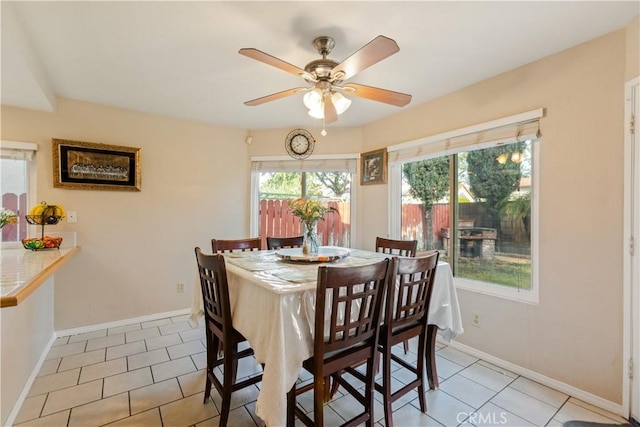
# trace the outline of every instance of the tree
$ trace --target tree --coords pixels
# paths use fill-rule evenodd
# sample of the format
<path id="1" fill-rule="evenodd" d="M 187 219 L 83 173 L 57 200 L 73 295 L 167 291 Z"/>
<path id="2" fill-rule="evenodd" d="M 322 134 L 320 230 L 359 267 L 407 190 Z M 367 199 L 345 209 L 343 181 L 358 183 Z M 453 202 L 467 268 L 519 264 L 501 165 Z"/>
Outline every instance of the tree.
<path id="1" fill-rule="evenodd" d="M 531 199 L 531 193 L 525 193 L 514 198 L 509 196 L 499 202 L 498 206 L 500 217 L 506 216 L 514 223 L 516 241 L 520 241 L 521 237 L 521 229 L 524 227 L 525 232 L 530 242 Z"/>
<path id="2" fill-rule="evenodd" d="M 433 204 L 443 198 L 449 189 L 449 156 L 440 157 L 416 162 L 408 163 L 403 166 L 403 175 L 405 180 L 410 186 L 409 193 L 414 197 L 422 201 L 424 207 L 427 232 L 426 245 L 426 249 L 432 249 L 432 210 Z"/>
<path id="3" fill-rule="evenodd" d="M 492 219 L 490 227 L 494 228 L 501 233 L 499 208 L 502 201 L 510 197 L 512 192 L 516 189 L 522 175 L 520 162 L 512 162 L 512 154 L 517 151 L 522 154 L 526 144 L 521 142 L 519 143 L 511 144 L 488 148 L 483 150 L 470 151 L 467 155 L 467 162 L 470 190 L 477 197 L 485 200 L 487 211 Z"/>
<path id="4" fill-rule="evenodd" d="M 403 168 L 403 177 L 410 186 L 409 193 L 414 197 L 421 200 L 424 204 L 426 209 L 431 209 L 434 203 L 438 201 L 444 197 L 449 188 L 449 159 L 447 156 L 405 164 Z"/>
<path id="5" fill-rule="evenodd" d="M 277 173 L 272 173 L 268 179 L 261 183 L 260 188 L 260 192 L 263 194 L 267 193 L 272 196 L 269 198 L 287 199 L 300 197 L 302 190 L 302 174 L 298 172 L 279 172 Z M 317 183 L 312 183 L 307 180 L 307 196 L 322 196 L 322 187 Z"/>
<path id="6" fill-rule="evenodd" d="M 336 172 L 316 172 L 312 174 L 310 172 L 309 175 L 315 175 L 315 177 L 324 187 L 329 189 L 333 192 L 335 197 L 342 197 L 346 193 L 350 192 L 350 174 L 346 173 Z"/>
<path id="7" fill-rule="evenodd" d="M 497 221 L 497 212 L 501 201 L 509 197 L 514 190 L 521 177 L 521 168 L 520 163 L 514 163 L 511 159 L 512 153 L 518 150 L 522 153 L 525 143 L 516 143 L 507 145 L 472 151 L 467 153 L 467 162 L 470 190 L 477 197 L 485 200 L 488 210 L 494 219 L 495 228 L 499 228 L 499 221 Z"/>

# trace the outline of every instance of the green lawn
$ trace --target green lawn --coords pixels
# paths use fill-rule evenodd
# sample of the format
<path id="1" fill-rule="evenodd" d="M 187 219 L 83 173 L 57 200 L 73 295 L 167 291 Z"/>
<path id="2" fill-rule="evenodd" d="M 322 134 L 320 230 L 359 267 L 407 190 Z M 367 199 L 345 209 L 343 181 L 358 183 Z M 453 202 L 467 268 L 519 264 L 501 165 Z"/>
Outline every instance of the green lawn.
<path id="1" fill-rule="evenodd" d="M 515 258 L 512 260 L 505 258 L 495 259 L 490 261 L 479 258 L 467 258 L 459 257 L 457 276 L 480 281 L 508 286 L 525 290 L 531 289 L 531 265 L 530 260 Z"/>

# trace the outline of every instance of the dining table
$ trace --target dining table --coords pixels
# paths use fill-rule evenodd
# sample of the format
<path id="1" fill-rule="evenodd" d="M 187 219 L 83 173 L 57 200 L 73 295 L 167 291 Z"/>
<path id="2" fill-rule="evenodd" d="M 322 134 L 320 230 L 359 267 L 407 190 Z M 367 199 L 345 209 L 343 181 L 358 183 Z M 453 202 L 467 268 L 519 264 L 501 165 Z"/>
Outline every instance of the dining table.
<path id="1" fill-rule="evenodd" d="M 223 253 L 226 266 L 233 326 L 246 337 L 254 352 L 256 363 L 263 364 L 263 377 L 256 405 L 256 414 L 269 426 L 282 426 L 286 424 L 287 393 L 297 380 L 303 361 L 313 356 L 313 344 L 316 288 L 318 267 L 322 265 L 341 266 L 355 266 L 373 263 L 391 255 L 365 250 L 322 246 L 318 256 L 290 256 L 292 250 L 270 250 Z M 427 365 L 431 364 L 437 387 L 437 376 L 435 368 L 435 331 L 445 340 L 450 340 L 463 333 L 461 315 L 451 269 L 448 263 L 439 261 L 430 303 L 428 321 L 431 332 L 427 352 Z M 203 316 L 201 290 L 199 283 L 194 288 L 191 317 L 196 322 Z"/>

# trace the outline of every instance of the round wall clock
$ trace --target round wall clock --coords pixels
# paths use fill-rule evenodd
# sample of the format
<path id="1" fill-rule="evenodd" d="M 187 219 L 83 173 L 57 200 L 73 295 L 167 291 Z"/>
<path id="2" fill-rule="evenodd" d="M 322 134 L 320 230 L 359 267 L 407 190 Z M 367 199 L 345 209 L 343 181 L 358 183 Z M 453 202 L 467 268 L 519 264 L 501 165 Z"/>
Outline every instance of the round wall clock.
<path id="1" fill-rule="evenodd" d="M 296 159 L 304 159 L 310 156 L 314 149 L 315 143 L 315 139 L 308 130 L 300 129 L 293 129 L 287 136 L 285 140 L 285 146 L 287 151 L 290 156 Z"/>

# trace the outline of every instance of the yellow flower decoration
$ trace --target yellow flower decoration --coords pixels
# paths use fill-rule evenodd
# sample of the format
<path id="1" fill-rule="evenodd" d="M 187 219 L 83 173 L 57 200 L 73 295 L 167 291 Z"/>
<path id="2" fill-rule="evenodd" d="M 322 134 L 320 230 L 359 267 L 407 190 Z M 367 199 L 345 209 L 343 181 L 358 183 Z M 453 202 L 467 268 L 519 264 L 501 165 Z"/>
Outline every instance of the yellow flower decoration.
<path id="1" fill-rule="evenodd" d="M 12 211 L 7 209 L 1 208 L 0 209 L 0 229 L 4 227 L 5 225 L 10 224 L 17 224 L 17 218 L 16 214 Z"/>
<path id="2" fill-rule="evenodd" d="M 299 198 L 293 201 L 288 201 L 288 206 L 292 214 L 297 217 L 303 222 L 304 222 L 308 229 L 311 229 L 314 223 L 321 219 L 324 219 L 327 212 L 336 210 L 323 205 L 317 200 Z"/>

